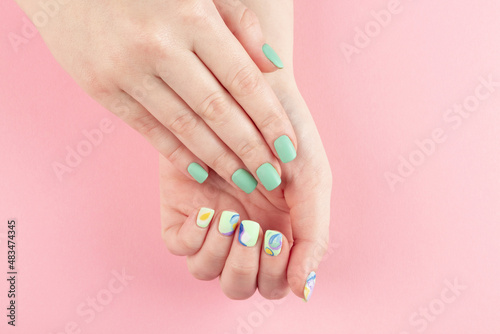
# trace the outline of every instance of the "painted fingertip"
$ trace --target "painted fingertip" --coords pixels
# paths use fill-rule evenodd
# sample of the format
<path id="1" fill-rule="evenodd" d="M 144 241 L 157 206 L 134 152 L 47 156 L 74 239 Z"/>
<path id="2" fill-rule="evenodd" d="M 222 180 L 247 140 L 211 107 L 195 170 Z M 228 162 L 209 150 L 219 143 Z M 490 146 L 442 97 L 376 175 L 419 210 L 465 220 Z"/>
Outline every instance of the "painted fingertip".
<path id="1" fill-rule="evenodd" d="M 306 303 L 310 299 L 313 292 L 316 281 L 316 274 L 313 270 L 307 277 L 304 289 L 304 299 L 303 299 Z"/>
<path id="2" fill-rule="evenodd" d="M 253 192 L 257 186 L 258 182 L 257 181 L 249 172 L 244 169 L 239 169 L 233 173 L 232 177 L 232 181 L 242 190 L 246 193 L 249 194 Z"/>
<path id="3" fill-rule="evenodd" d="M 287 163 L 292 161 L 296 158 L 297 154 L 294 146 L 292 142 L 288 136 L 287 135 L 283 135 L 281 136 L 275 140 L 274 145 L 277 153 L 280 159 L 283 163 Z"/>
<path id="4" fill-rule="evenodd" d="M 277 256 L 280 254 L 282 246 L 282 235 L 280 232 L 271 230 L 267 230 L 265 235 L 264 244 L 264 252 L 269 255 L 272 256 Z"/>
<path id="5" fill-rule="evenodd" d="M 208 208 L 201 208 L 198 213 L 197 218 L 197 225 L 202 228 L 206 228 L 210 223 L 214 215 L 215 210 Z"/>
<path id="6" fill-rule="evenodd" d="M 260 230 L 260 226 L 257 222 L 249 220 L 243 220 L 240 225 L 239 234 L 238 239 L 241 244 L 246 247 L 254 247 L 257 242 L 259 235 Z"/>
<path id="7" fill-rule="evenodd" d="M 274 166 L 269 163 L 264 163 L 255 171 L 260 181 L 264 186 L 267 191 L 272 191 L 280 185 L 282 181 L 280 177 Z"/>
<path id="8" fill-rule="evenodd" d="M 202 166 L 197 163 L 193 162 L 188 166 L 187 170 L 190 175 L 199 183 L 202 184 L 208 177 L 208 173 Z"/>
<path id="9" fill-rule="evenodd" d="M 219 220 L 219 232 L 222 234 L 226 236 L 231 236 L 234 232 L 239 220 L 240 215 L 237 213 L 229 211 L 223 211 Z"/>
<path id="10" fill-rule="evenodd" d="M 275 51 L 270 45 L 266 44 L 265 43 L 262 47 L 262 50 L 267 59 L 271 61 L 277 68 L 282 69 L 284 66 L 282 61 L 278 55 Z"/>

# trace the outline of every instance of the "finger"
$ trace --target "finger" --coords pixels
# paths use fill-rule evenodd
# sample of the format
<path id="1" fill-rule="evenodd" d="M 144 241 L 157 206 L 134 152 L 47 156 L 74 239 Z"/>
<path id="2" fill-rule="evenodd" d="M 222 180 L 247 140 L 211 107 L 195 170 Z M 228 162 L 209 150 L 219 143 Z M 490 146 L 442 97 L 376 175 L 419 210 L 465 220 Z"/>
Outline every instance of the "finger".
<path id="1" fill-rule="evenodd" d="M 259 69 L 248 55 L 245 50 L 224 24 L 209 21 L 210 26 L 195 36 L 193 45 L 195 53 L 251 118 L 273 152 L 284 163 L 294 160 L 296 156 L 297 143 L 295 134 L 289 119 L 277 97 Z"/>
<path id="2" fill-rule="evenodd" d="M 280 232 L 271 230 L 267 230 L 264 236 L 263 246 L 261 249 L 259 273 L 258 274 L 258 288 L 261 295 L 268 299 L 280 299 L 286 296 L 289 291 L 289 286 L 287 280 L 287 267 L 289 255 L 289 244 L 287 238 Z"/>
<path id="3" fill-rule="evenodd" d="M 262 72 L 272 72 L 283 67 L 283 63 L 275 51 L 265 42 L 259 20 L 256 14 L 245 6 L 240 0 L 213 0 L 219 13 L 229 29 L 245 49 L 249 55 Z"/>
<path id="4" fill-rule="evenodd" d="M 253 175 L 257 177 L 268 191 L 276 189 L 281 183 L 279 162 L 274 156 L 268 145 L 252 121 L 248 116 L 220 84 L 213 75 L 193 52 L 187 51 L 183 53 L 178 53 L 172 62 L 162 64 L 157 69 L 159 74 L 166 84 L 171 87 L 180 98 L 187 103 L 231 150 L 243 163 Z M 210 165 L 208 158 L 202 157 L 202 153 L 195 150 L 188 143 L 184 142 L 198 156 Z M 199 131 L 191 131 L 195 135 L 199 135 Z M 232 173 L 236 170 L 233 165 Z"/>
<path id="5" fill-rule="evenodd" d="M 228 256 L 224 268 L 220 277 L 220 284 L 223 291 L 229 298 L 238 300 L 250 298 L 255 292 L 257 285 L 257 276 L 259 268 L 260 249 L 262 242 L 262 231 L 258 223 L 250 220 L 245 220 L 240 223 L 238 234 L 238 238 L 234 238 L 229 255 Z"/>
<path id="6" fill-rule="evenodd" d="M 164 227 L 162 230 L 162 236 L 170 252 L 175 255 L 183 256 L 196 254 L 202 246 L 208 231 L 208 227 L 214 215 L 214 210 L 209 208 L 201 208 L 194 211 L 187 217 L 183 223 L 175 223 L 165 222 Z"/>
<path id="7" fill-rule="evenodd" d="M 257 181 L 245 169 L 245 165 L 207 125 L 170 87 L 166 85 L 164 81 L 157 77 L 150 77 L 151 87 L 146 93 L 136 97 L 151 113 L 155 118 L 169 130 L 194 154 L 203 161 L 230 184 L 241 189 L 247 193 L 251 193 L 257 187 Z M 191 171 L 196 175 L 196 170 Z"/>
<path id="8" fill-rule="evenodd" d="M 330 211 L 330 194 L 322 191 L 316 186 L 317 196 L 310 196 L 306 199 L 295 202 L 293 198 L 289 199 L 294 203 L 290 210 L 290 214 L 292 226 L 292 231 L 294 239 L 287 271 L 287 279 L 291 289 L 297 296 L 307 301 L 311 298 L 316 280 L 316 272 L 320 262 L 328 248 L 328 242 Z M 325 189 L 328 189 L 328 182 L 324 181 Z"/>
<path id="9" fill-rule="evenodd" d="M 196 278 L 202 280 L 211 280 L 219 276 L 222 271 L 231 247 L 234 231 L 239 221 L 239 214 L 231 210 L 227 210 L 216 215 L 216 219 L 212 220 L 217 224 L 212 223 L 204 243 L 199 251 L 195 255 L 187 257 L 187 263 L 190 273 Z"/>
<path id="10" fill-rule="evenodd" d="M 120 91 L 116 99 L 106 105 L 105 106 L 143 136 L 166 158 L 180 171 L 188 177 L 195 179 L 198 183 L 203 183 L 208 176 L 208 167 L 184 145 L 147 110 L 139 102 L 124 91 Z"/>

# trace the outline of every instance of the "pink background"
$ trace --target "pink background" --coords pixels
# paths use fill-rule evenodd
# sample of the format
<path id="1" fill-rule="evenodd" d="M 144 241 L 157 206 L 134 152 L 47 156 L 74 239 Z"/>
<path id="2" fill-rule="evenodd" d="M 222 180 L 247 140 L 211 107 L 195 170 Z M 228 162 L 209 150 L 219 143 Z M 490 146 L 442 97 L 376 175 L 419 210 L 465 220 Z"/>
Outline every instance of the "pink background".
<path id="1" fill-rule="evenodd" d="M 296 68 L 298 81 L 316 119 L 332 165 L 334 178 L 331 251 L 319 270 L 315 294 L 308 305 L 290 294 L 281 304 L 266 304 L 258 294 L 246 301 L 230 301 L 221 293 L 217 281 L 201 282 L 189 276 L 184 259 L 169 255 L 160 237 L 157 154 L 140 136 L 86 96 L 53 59 L 39 36 L 33 37 L 15 53 L 8 40 L 9 33 L 21 34 L 23 14 L 11 0 L 0 3 L 0 141 L 0 243 L 1 278 L 5 273 L 7 218 L 18 219 L 18 327 L 14 330 L 6 325 L 7 281 L 0 279 L 1 333 L 71 333 L 71 322 L 77 323 L 82 333 L 321 333 L 351 334 L 372 333 L 500 333 L 500 86 L 459 124 L 442 119 L 453 105 L 471 101 L 481 76 L 500 81 L 500 2 L 496 0 L 453 1 L 403 0 L 392 21 L 349 61 L 340 50 L 341 43 L 354 44 L 355 27 L 373 27 L 371 11 L 385 9 L 391 1 L 296 1 Z M 82 162 L 60 181 L 52 169 L 53 161 L 63 162 L 67 146 L 74 148 L 84 139 L 82 131 L 96 129 L 105 117 L 115 126 Z M 436 128 L 446 140 L 438 145 L 412 173 L 391 189 L 383 174 L 396 171 L 401 158 L 421 159 L 416 142 L 428 139 Z M 89 323 L 76 310 L 89 297 L 106 297 L 113 270 L 122 271 L 134 277 Z M 447 290 L 447 281 L 461 285 L 456 293 Z M 428 319 L 419 314 L 429 309 Z"/>

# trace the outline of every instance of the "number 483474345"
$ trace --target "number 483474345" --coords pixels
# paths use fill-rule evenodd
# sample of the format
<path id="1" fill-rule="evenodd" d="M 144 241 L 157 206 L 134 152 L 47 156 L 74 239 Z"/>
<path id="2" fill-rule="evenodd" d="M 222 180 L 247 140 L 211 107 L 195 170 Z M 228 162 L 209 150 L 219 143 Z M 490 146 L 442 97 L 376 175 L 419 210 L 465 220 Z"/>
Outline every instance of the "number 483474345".
<path id="1" fill-rule="evenodd" d="M 11 220 L 8 225 L 8 253 L 8 257 L 9 269 L 11 270 L 15 270 L 15 239 L 16 235 L 15 230 L 15 221 Z"/>

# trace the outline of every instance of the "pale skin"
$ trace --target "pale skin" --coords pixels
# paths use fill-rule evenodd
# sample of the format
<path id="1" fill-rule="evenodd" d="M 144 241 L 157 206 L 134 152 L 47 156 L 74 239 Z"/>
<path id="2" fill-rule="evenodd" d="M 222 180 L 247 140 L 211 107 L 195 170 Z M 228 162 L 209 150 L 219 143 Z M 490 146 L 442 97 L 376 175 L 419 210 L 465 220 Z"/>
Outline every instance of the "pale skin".
<path id="1" fill-rule="evenodd" d="M 168 248 L 174 254 L 187 256 L 188 270 L 198 279 L 209 280 L 219 277 L 221 289 L 230 299 L 247 299 L 258 289 L 261 295 L 269 299 L 283 298 L 290 290 L 300 298 L 304 298 L 304 286 L 308 273 L 317 270 L 322 257 L 327 250 L 330 214 L 331 170 L 318 132 L 305 102 L 301 96 L 294 80 L 292 62 L 293 10 L 291 1 L 246 0 L 245 4 L 257 14 L 265 36 L 283 56 L 285 64 L 284 69 L 264 75 L 284 107 L 295 129 L 300 146 L 299 154 L 293 162 L 282 166 L 283 180 L 281 191 L 271 198 L 262 190 L 247 195 L 237 191 L 215 174 L 211 174 L 206 185 L 197 184 L 177 171 L 166 159 L 160 156 L 160 175 L 162 222 L 162 233 Z M 245 247 L 238 242 L 237 232 L 231 237 L 222 235 L 217 228 L 219 216 L 224 209 L 239 213 L 242 219 L 249 219 L 259 222 L 261 230 L 257 244 L 252 247 Z M 269 229 L 282 232 L 285 236 L 281 253 L 274 258 L 264 252 L 262 245 L 264 232 Z M 200 207 L 212 208 L 216 212 L 209 227 L 201 228 L 196 225 L 196 216 Z"/>
<path id="2" fill-rule="evenodd" d="M 188 167 L 193 161 L 207 171 L 211 169 L 235 187 L 231 177 L 236 170 L 245 169 L 257 179 L 256 170 L 265 163 L 270 163 L 280 175 L 281 167 L 273 142 L 280 136 L 287 135 L 294 145 L 298 146 L 294 130 L 283 108 L 261 73 L 278 70 L 276 66 L 266 58 L 261 48 L 265 41 L 258 25 L 253 25 L 253 16 L 241 2 L 237 7 L 223 0 L 65 0 L 45 25 L 38 27 L 41 35 L 54 56 L 63 67 L 88 94 L 139 132 L 164 156 L 189 177 Z M 37 15 L 41 10 L 38 0 L 16 0 L 29 17 L 37 24 Z M 243 24 L 243 28 L 252 31 L 251 38 L 243 39 L 243 45 L 223 21 Z M 222 9 L 228 7 L 222 18 L 216 6 Z"/>
<path id="3" fill-rule="evenodd" d="M 284 297 L 290 289 L 302 299 L 306 276 L 316 270 L 323 255 L 327 251 L 331 184 L 331 172 L 325 152 L 310 113 L 295 84 L 292 60 L 293 22 L 293 4 L 291 0 L 266 1 L 262 0 L 150 0 L 137 2 L 132 0 L 83 1 L 73 0 L 61 5 L 58 13 L 38 30 L 57 60 L 87 93 L 138 131 L 160 152 L 162 235 L 169 250 L 176 255 L 186 255 L 190 272 L 197 278 L 207 280 L 219 277 L 223 292 L 232 299 L 250 298 L 257 287 L 264 297 L 274 299 Z M 257 245 L 247 248 L 238 243 L 237 237 L 224 237 L 218 232 L 216 222 L 222 210 L 231 210 L 260 224 L 261 230 Z M 282 177 L 282 185 L 269 192 L 260 184 L 249 196 L 234 185 L 230 177 L 237 169 L 244 168 L 256 177 L 256 170 L 262 163 L 270 163 Z M 263 233 L 268 229 L 280 231 L 285 235 L 281 254 L 275 258 L 262 252 Z M 288 164 L 281 164 L 273 144 L 275 139 L 287 134 L 297 151 L 297 158 Z M 202 229 L 195 225 L 196 214 L 201 206 L 217 210 L 209 228 Z M 283 60 L 284 68 L 278 70 L 262 53 L 262 43 L 270 43 Z M 203 184 L 198 184 L 186 170 L 193 161 L 211 173 Z M 30 18 L 39 11 L 38 0 L 16 0 Z"/>

